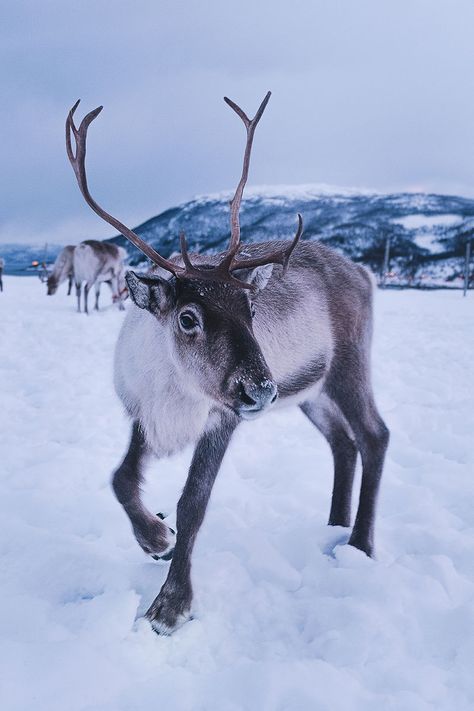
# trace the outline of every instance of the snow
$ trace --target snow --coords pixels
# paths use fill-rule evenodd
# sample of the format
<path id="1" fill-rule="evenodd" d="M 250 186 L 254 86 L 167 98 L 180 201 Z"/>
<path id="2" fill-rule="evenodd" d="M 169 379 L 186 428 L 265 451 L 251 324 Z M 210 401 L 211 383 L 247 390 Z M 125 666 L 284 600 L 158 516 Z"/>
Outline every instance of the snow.
<path id="1" fill-rule="evenodd" d="M 251 185 L 246 187 L 244 200 L 250 200 L 258 198 L 287 201 L 294 200 L 312 201 L 316 198 L 326 197 L 335 198 L 348 198 L 360 196 L 378 196 L 388 194 L 382 191 L 366 188 L 337 186 L 321 183 L 310 184 L 268 185 Z M 199 195 L 192 200 L 192 205 L 196 202 L 223 201 L 226 206 L 233 196 L 235 189 Z"/>
<path id="2" fill-rule="evenodd" d="M 417 235 L 413 238 L 413 242 L 418 246 L 424 249 L 426 249 L 433 254 L 439 254 L 445 252 L 445 245 L 439 242 L 439 235 L 435 235 L 428 233 L 423 232 Z"/>
<path id="3" fill-rule="evenodd" d="M 376 535 L 377 560 L 343 545 L 348 531 L 326 527 L 331 488 L 331 461 L 327 444 L 297 409 L 283 410 L 241 426 L 222 466 L 194 554 L 195 618 L 170 637 L 157 637 L 140 617 L 163 584 L 168 565 L 147 559 L 134 542 L 128 523 L 108 484 L 127 442 L 128 426 L 111 384 L 112 349 L 124 314 L 108 304 L 100 314 L 78 315 L 64 285 L 53 298 L 35 278 L 5 277 L 0 302 L 1 461 L 0 482 L 1 539 L 0 690 L 3 711 L 136 711 L 155 707 L 175 711 L 429 711 L 466 711 L 474 706 L 474 529 L 472 359 L 474 345 L 473 298 L 450 292 L 378 292 L 376 303 L 374 378 L 378 403 L 392 433 L 380 503 Z M 145 497 L 153 511 L 174 512 L 191 452 L 151 465 Z"/>
<path id="4" fill-rule="evenodd" d="M 412 237 L 414 243 L 418 246 L 429 251 L 433 254 L 440 254 L 446 251 L 446 245 L 441 240 L 446 237 L 444 232 L 432 233 L 432 228 L 447 228 L 462 224 L 463 219 L 460 215 L 450 214 L 427 215 L 421 214 L 412 214 L 396 219 L 392 220 L 394 224 L 398 224 L 408 230 L 415 230 L 419 232 Z"/>
<path id="5" fill-rule="evenodd" d="M 418 214 L 412 214 L 393 220 L 394 223 L 402 225 L 405 229 L 412 230 L 410 229 L 428 228 L 440 226 L 444 227 L 456 225 L 462 222 L 462 217 L 458 215 L 452 214 L 428 215 Z"/>

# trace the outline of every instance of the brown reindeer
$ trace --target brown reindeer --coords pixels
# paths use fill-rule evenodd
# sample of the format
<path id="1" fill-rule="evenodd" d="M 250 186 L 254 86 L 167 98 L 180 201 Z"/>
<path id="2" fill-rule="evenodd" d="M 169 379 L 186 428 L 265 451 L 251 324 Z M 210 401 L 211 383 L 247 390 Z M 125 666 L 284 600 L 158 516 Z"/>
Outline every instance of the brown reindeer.
<path id="1" fill-rule="evenodd" d="M 190 617 L 192 597 L 191 555 L 217 473 L 235 429 L 243 419 L 251 419 L 279 406 L 297 405 L 328 440 L 334 457 L 334 483 L 329 525 L 351 525 L 351 497 L 357 454 L 361 454 L 363 470 L 359 505 L 349 543 L 371 556 L 377 495 L 389 434 L 375 406 L 370 379 L 370 355 L 373 281 L 365 269 L 318 243 L 299 243 L 302 230 L 301 215 L 295 238 L 290 242 L 278 241 L 242 246 L 240 240 L 239 208 L 247 179 L 254 132 L 269 99 L 269 92 L 252 120 L 232 101 L 224 99 L 244 122 L 247 134 L 242 175 L 231 204 L 231 240 L 225 255 L 189 255 L 185 237 L 181 237 L 182 255 L 167 260 L 119 221 L 103 210 L 91 197 L 86 181 L 85 158 L 87 129 L 102 107 L 88 114 L 77 129 L 73 121 L 74 106 L 66 120 L 67 151 L 83 195 L 91 208 L 138 247 L 157 267 L 147 277 L 128 272 L 127 280 L 134 307 L 128 311 L 115 351 L 115 387 L 132 421 L 130 445 L 113 478 L 114 491 L 130 520 L 138 544 L 152 557 L 172 557 L 167 579 L 146 614 L 156 632 L 169 633 Z M 179 451 L 191 443 L 196 447 L 182 496 L 178 502 L 176 544 L 168 526 L 144 507 L 139 491 L 145 462 L 150 453 L 160 458 Z M 77 144 L 73 153 L 71 131 Z M 254 452 L 257 466 L 261 452 Z"/>

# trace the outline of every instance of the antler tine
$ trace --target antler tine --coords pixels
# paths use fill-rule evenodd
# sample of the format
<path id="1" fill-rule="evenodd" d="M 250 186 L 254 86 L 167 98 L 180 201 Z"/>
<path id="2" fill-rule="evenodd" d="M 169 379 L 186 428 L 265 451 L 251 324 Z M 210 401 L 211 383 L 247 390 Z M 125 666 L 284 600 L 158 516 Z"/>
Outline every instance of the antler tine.
<path id="1" fill-rule="evenodd" d="M 285 253 L 285 258 L 283 264 L 283 273 L 285 273 L 287 269 L 290 258 L 297 244 L 302 236 L 304 227 L 303 224 L 303 219 L 301 214 L 297 213 L 298 222 L 298 226 L 296 234 L 289 247 Z"/>
<path id="2" fill-rule="evenodd" d="M 89 126 L 102 110 L 101 106 L 90 112 L 84 117 L 78 130 L 74 123 L 74 113 L 79 104 L 79 99 L 70 110 L 66 122 L 66 148 L 68 157 L 74 171 L 81 192 L 87 204 L 103 219 L 110 224 L 153 262 L 178 277 L 184 276 L 185 269 L 164 258 L 134 232 L 99 206 L 92 197 L 88 188 L 85 166 L 87 131 Z M 74 155 L 71 139 L 71 131 L 75 140 L 76 150 Z"/>
<path id="3" fill-rule="evenodd" d="M 267 105 L 271 95 L 270 90 L 264 98 L 253 119 L 249 119 L 243 110 L 234 102 L 227 97 L 224 97 L 224 101 L 234 110 L 244 123 L 247 133 L 247 139 L 243 163 L 242 174 L 233 198 L 230 204 L 231 214 L 231 236 L 228 251 L 223 261 L 225 265 L 230 264 L 233 258 L 237 252 L 240 244 L 240 229 L 239 214 L 243 192 L 248 177 L 250 158 L 254 134 L 257 125 Z"/>
<path id="4" fill-rule="evenodd" d="M 180 245 L 181 253 L 187 272 L 191 272 L 195 271 L 195 267 L 192 264 L 189 257 L 187 241 L 186 237 L 184 232 L 180 232 Z"/>
<path id="5" fill-rule="evenodd" d="M 280 264 L 283 268 L 283 273 L 285 273 L 288 265 L 289 260 L 294 249 L 302 236 L 303 230 L 303 219 L 300 213 L 297 213 L 298 221 L 298 227 L 295 236 L 288 247 L 260 257 L 244 259 L 234 259 L 230 267 L 232 271 L 244 268 L 246 269 L 253 268 L 267 264 Z"/>
<path id="6" fill-rule="evenodd" d="M 75 158 L 72 148 L 71 141 L 71 130 L 72 130 L 77 142 L 77 130 L 74 124 L 73 117 L 75 111 L 81 100 L 77 100 L 76 102 L 69 112 L 66 122 L 66 147 L 68 158 L 72 164 Z"/>

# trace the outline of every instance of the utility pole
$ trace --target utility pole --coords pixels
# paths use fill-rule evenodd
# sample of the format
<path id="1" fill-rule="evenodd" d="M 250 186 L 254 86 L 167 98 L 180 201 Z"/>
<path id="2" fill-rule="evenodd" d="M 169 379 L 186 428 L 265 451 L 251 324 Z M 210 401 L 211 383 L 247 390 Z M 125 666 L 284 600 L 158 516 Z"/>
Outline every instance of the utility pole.
<path id="1" fill-rule="evenodd" d="M 464 298 L 467 294 L 467 291 L 469 287 L 469 271 L 471 251 L 471 239 L 469 238 L 466 242 L 465 262 L 464 273 L 464 289 L 463 294 Z"/>
<path id="2" fill-rule="evenodd" d="M 390 236 L 388 235 L 386 239 L 384 257 L 382 271 L 382 276 L 381 285 L 383 289 L 385 287 L 386 277 L 389 268 L 390 250 Z"/>

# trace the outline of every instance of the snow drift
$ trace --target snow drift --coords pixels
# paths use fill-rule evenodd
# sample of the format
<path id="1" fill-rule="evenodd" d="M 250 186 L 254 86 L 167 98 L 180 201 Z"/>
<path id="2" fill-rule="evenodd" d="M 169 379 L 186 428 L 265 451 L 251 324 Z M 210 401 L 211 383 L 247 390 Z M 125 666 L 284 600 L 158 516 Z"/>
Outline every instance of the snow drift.
<path id="1" fill-rule="evenodd" d="M 1 465 L 0 476 L 1 545 L 0 694 L 4 711 L 131 711 L 158 707 L 173 711 L 402 711 L 467 711 L 473 707 L 474 611 L 473 458 L 472 356 L 474 344 L 472 300 L 451 292 L 382 292 L 377 294 L 373 367 L 377 401 L 392 434 L 382 488 L 376 533 L 377 561 L 345 545 L 347 530 L 327 528 L 332 468 L 328 445 L 297 409 L 274 413 L 240 427 L 222 467 L 194 554 L 195 618 L 170 638 L 157 637 L 140 618 L 165 578 L 166 567 L 147 559 L 135 543 L 127 520 L 109 488 L 110 475 L 125 449 L 129 428 L 112 388 L 112 352 L 123 315 L 111 306 L 88 317 L 76 314 L 74 300 L 63 287 L 55 297 L 47 297 L 40 281 L 6 277 L 0 300 Z M 153 510 L 173 513 L 192 453 L 152 464 L 147 478 L 146 502 Z"/>

